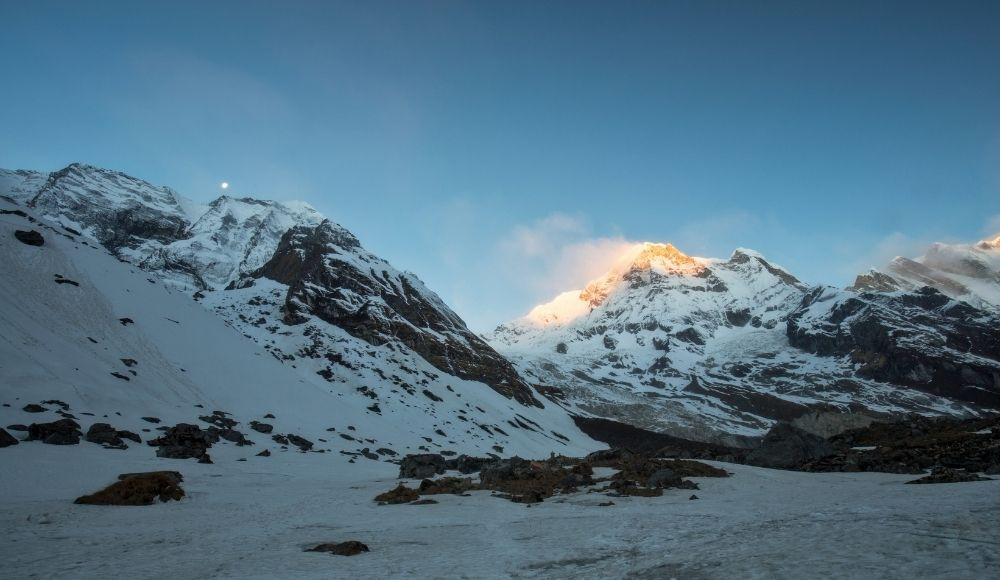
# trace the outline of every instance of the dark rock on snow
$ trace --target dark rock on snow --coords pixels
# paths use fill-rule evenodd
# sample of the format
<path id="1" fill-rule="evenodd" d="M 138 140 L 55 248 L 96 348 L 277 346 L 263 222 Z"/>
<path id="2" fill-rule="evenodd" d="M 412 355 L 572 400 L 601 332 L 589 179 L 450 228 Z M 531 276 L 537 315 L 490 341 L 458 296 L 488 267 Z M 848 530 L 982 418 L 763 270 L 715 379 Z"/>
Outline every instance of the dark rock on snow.
<path id="1" fill-rule="evenodd" d="M 32 230 L 26 231 L 20 230 L 16 230 L 14 234 L 16 239 L 27 245 L 36 246 L 42 246 L 44 243 L 44 238 L 38 231 Z"/>
<path id="2" fill-rule="evenodd" d="M 86 441 L 103 445 L 107 448 L 124 449 L 128 447 L 122 439 L 129 439 L 136 442 L 141 442 L 140 437 L 131 431 L 117 430 L 109 424 L 105 423 L 95 423 L 89 429 L 85 437 Z"/>
<path id="3" fill-rule="evenodd" d="M 0 427 L 0 448 L 16 445 L 20 442 L 5 430 Z"/>
<path id="4" fill-rule="evenodd" d="M 944 467 L 940 467 L 933 470 L 931 474 L 924 477 L 905 482 L 908 484 L 927 484 L 950 483 L 982 481 L 990 480 L 990 478 L 981 477 L 975 474 Z"/>
<path id="5" fill-rule="evenodd" d="M 399 478 L 425 479 L 438 474 L 444 473 L 447 467 L 444 457 L 438 454 L 412 454 L 404 457 L 400 464 L 399 474 Z"/>
<path id="6" fill-rule="evenodd" d="M 160 437 L 149 441 L 148 445 L 158 447 L 156 452 L 158 457 L 179 459 L 200 458 L 207 455 L 206 451 L 218 440 L 218 436 L 195 425 L 180 423 L 170 428 Z"/>
<path id="7" fill-rule="evenodd" d="M 136 506 L 153 504 L 157 499 L 163 503 L 172 500 L 179 501 L 185 494 L 180 484 L 183 480 L 182 474 L 175 471 L 158 471 L 154 472 L 123 474 L 118 476 L 119 480 L 106 488 L 93 494 L 80 497 L 74 503 L 79 504 Z"/>
<path id="8" fill-rule="evenodd" d="M 311 548 L 308 548 L 304 551 L 311 552 L 322 552 L 344 556 L 351 556 L 370 551 L 368 546 L 358 541 L 347 541 L 339 543 L 328 543 L 320 544 Z"/>
<path id="9" fill-rule="evenodd" d="M 758 448 L 751 450 L 746 459 L 748 464 L 761 467 L 789 469 L 796 468 L 806 462 L 824 457 L 834 452 L 833 447 L 827 440 L 797 428 L 787 423 L 777 423 L 765 436 Z"/>
<path id="10" fill-rule="evenodd" d="M 80 429 L 80 425 L 71 419 L 61 419 L 61 420 L 49 423 L 35 423 L 29 426 L 29 435 L 28 440 L 39 440 L 46 444 L 65 445 L 78 444 L 82 435 Z"/>

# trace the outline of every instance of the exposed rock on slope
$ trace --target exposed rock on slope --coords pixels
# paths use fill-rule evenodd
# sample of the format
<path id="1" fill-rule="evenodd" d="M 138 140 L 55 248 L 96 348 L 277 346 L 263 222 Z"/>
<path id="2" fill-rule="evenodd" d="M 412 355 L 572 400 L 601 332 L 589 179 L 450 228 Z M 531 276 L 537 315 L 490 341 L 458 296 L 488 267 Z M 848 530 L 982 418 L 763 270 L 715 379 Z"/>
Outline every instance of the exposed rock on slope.
<path id="1" fill-rule="evenodd" d="M 988 313 L 951 299 L 933 288 L 925 287 L 908 294 L 851 293 L 828 288 L 815 288 L 789 316 L 787 327 L 788 338 L 792 346 L 824 356 L 845 356 L 857 364 L 857 375 L 881 382 L 910 387 L 938 396 L 1000 409 L 1000 316 Z"/>
<path id="2" fill-rule="evenodd" d="M 302 324 L 312 314 L 373 345 L 401 342 L 443 372 L 466 379 L 484 382 L 502 394 L 525 404 L 540 406 L 531 391 L 507 360 L 466 327 L 465 323 L 414 275 L 397 271 L 385 261 L 364 250 L 356 238 L 346 230 L 328 220 L 314 227 L 298 226 L 285 233 L 274 255 L 256 274 L 289 285 L 284 307 L 284 321 L 289 324 Z"/>

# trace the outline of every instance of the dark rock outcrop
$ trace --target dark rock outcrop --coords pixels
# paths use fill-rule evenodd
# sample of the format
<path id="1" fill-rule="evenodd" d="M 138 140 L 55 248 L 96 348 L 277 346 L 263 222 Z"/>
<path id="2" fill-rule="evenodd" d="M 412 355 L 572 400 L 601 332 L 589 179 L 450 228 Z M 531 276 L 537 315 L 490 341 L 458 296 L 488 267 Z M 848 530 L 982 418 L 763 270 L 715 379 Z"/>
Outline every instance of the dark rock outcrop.
<path id="1" fill-rule="evenodd" d="M 344 556 L 351 556 L 356 555 L 370 551 L 368 546 L 358 541 L 347 541 L 339 543 L 328 543 L 320 544 L 311 548 L 306 549 L 307 552 L 322 552 Z"/>
<path id="2" fill-rule="evenodd" d="M 44 245 L 44 237 L 38 231 L 32 230 L 27 231 L 15 230 L 15 238 L 26 245 L 35 246 L 40 246 Z"/>
<path id="3" fill-rule="evenodd" d="M 388 505 L 409 503 L 418 499 L 420 495 L 418 491 L 407 487 L 400 483 L 397 487 L 387 492 L 378 495 L 373 499 L 381 505 Z"/>
<path id="4" fill-rule="evenodd" d="M 78 444 L 82 435 L 79 424 L 71 419 L 65 418 L 63 419 L 49 423 L 35 423 L 30 425 L 28 431 L 29 435 L 28 440 L 32 441 L 37 440 L 47 444 L 62 445 Z"/>
<path id="5" fill-rule="evenodd" d="M 200 459 L 207 456 L 207 450 L 219 440 L 218 436 L 195 425 L 180 423 L 170 428 L 160 437 L 149 441 L 148 445 L 158 447 L 156 453 L 158 457 L 179 459 L 196 458 Z"/>
<path id="6" fill-rule="evenodd" d="M 833 453 L 834 449 L 828 441 L 820 437 L 807 432 L 786 423 L 777 423 L 766 435 L 758 448 L 751 450 L 746 459 L 747 464 L 763 467 L 790 469 L 796 468 L 806 462 L 824 457 Z"/>
<path id="7" fill-rule="evenodd" d="M 413 275 L 396 272 L 387 263 L 364 250 L 356 238 L 345 229 L 327 220 L 315 227 L 298 226 L 285 233 L 271 259 L 253 275 L 272 279 L 289 286 L 284 307 L 285 322 L 291 324 L 303 322 L 312 314 L 374 345 L 398 342 L 411 349 L 441 371 L 466 379 L 484 382 L 496 391 L 525 405 L 541 406 L 529 385 L 524 382 L 509 362 L 466 326 L 463 320 Z M 360 269 L 359 263 L 367 263 L 369 267 Z"/>
<path id="8" fill-rule="evenodd" d="M 123 430 L 117 430 L 109 424 L 105 423 L 95 423 L 89 429 L 85 437 L 88 442 L 100 444 L 106 448 L 121 449 L 126 449 L 128 445 L 124 443 L 123 439 L 129 439 L 141 444 L 141 438 L 136 434 L 132 432 Z"/>
<path id="9" fill-rule="evenodd" d="M 849 293 L 827 288 L 815 288 L 804 297 L 799 307 L 788 316 L 787 333 L 791 346 L 824 356 L 850 356 L 859 366 L 858 374 L 863 377 L 915 389 L 934 395 L 1000 409 L 1000 315 L 979 310 L 965 303 L 953 300 L 933 288 L 926 287 L 906 294 Z"/>
<path id="10" fill-rule="evenodd" d="M 917 479 L 905 482 L 908 484 L 929 484 L 970 482 L 990 480 L 990 478 L 981 477 L 975 474 L 944 467 L 934 468 L 931 474 Z"/>
<path id="11" fill-rule="evenodd" d="M 431 477 L 438 474 L 444 473 L 447 468 L 447 463 L 444 457 L 438 454 L 411 454 L 404 457 L 400 463 L 399 474 L 399 479 L 423 479 Z"/>
<path id="12" fill-rule="evenodd" d="M 106 488 L 93 494 L 80 497 L 75 500 L 75 504 L 136 506 L 151 505 L 157 500 L 164 503 L 171 500 L 178 501 L 186 495 L 180 485 L 183 480 L 182 474 L 175 471 L 156 471 L 158 472 L 136 473 L 119 475 L 119 480 Z"/>
<path id="13" fill-rule="evenodd" d="M 0 427 L 0 448 L 16 445 L 20 442 L 5 430 Z"/>

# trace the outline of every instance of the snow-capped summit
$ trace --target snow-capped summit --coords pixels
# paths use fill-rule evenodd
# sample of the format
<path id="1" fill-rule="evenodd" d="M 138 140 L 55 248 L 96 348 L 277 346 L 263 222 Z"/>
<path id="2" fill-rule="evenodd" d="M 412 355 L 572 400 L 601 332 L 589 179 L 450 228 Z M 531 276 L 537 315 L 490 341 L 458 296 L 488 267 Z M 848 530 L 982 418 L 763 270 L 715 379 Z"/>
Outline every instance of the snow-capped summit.
<path id="1" fill-rule="evenodd" d="M 872 290 L 882 291 L 913 290 L 925 286 L 930 286 L 953 298 L 965 301 L 979 308 L 1000 309 L 1000 235 L 991 240 L 984 240 L 974 244 L 952 244 L 936 243 L 931 245 L 922 256 L 916 258 L 896 257 L 882 271 L 873 269 L 866 273 L 858 276 L 851 289 L 859 291 Z"/>
<path id="2" fill-rule="evenodd" d="M 671 245 L 644 243 L 629 248 L 608 273 L 589 283 L 583 291 L 565 292 L 521 318 L 498 327 L 487 339 L 531 381 L 557 389 L 576 411 L 694 438 L 741 444 L 737 435 L 759 435 L 775 420 L 790 420 L 811 410 L 833 408 L 879 412 L 916 411 L 934 413 L 965 412 L 978 403 L 992 404 L 1000 386 L 989 383 L 991 369 L 1000 369 L 999 363 L 982 354 L 965 372 L 977 386 L 967 390 L 947 369 L 947 362 L 969 358 L 952 348 L 899 340 L 914 331 L 914 319 L 947 333 L 984 332 L 989 326 L 978 311 L 964 312 L 945 297 L 908 296 L 893 300 L 865 297 L 833 289 L 813 290 L 754 250 L 739 248 L 727 259 L 689 257 Z M 906 370 L 862 361 L 883 360 L 871 354 L 878 344 L 895 351 L 894 356 L 922 362 L 923 374 L 910 376 Z M 844 323 L 845 303 L 860 314 Z M 827 338 L 837 348 L 830 348 L 819 337 Z"/>

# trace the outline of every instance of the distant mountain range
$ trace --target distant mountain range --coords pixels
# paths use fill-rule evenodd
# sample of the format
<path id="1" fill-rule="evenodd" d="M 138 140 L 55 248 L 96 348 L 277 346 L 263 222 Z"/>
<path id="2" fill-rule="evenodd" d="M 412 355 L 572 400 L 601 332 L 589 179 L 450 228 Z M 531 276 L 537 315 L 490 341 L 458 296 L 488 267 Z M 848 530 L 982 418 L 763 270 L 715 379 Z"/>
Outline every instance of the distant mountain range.
<path id="1" fill-rule="evenodd" d="M 572 415 L 608 418 L 693 439 L 746 445 L 775 423 L 820 411 L 874 415 L 912 412 L 957 415 L 1000 407 L 1000 238 L 971 245 L 936 245 L 917 260 L 897 259 L 884 270 L 862 274 L 852 288 L 809 287 L 755 251 L 738 248 L 728 259 L 691 258 L 669 244 L 638 243 L 605 275 L 481 337 L 415 276 L 368 252 L 350 232 L 302 202 L 279 202 L 223 196 L 204 206 L 172 191 L 115 171 L 75 163 L 53 173 L 0 170 L 4 262 L 0 317 L 9 336 L 0 346 L 4 395 L 65 400 L 106 414 L 114 406 L 186 420 L 185 405 L 225 402 L 228 412 L 257 416 L 280 406 L 291 429 L 331 441 L 329 450 L 358 456 L 420 451 L 542 455 L 548 452 L 578 452 L 600 446 L 576 428 Z M 12 232 L 37 229 L 47 240 L 40 248 L 19 243 Z M 140 361 L 136 367 L 119 368 L 121 359 Z M 78 284 L 52 283 L 56 274 Z"/>

